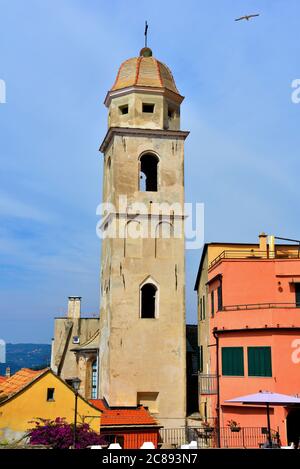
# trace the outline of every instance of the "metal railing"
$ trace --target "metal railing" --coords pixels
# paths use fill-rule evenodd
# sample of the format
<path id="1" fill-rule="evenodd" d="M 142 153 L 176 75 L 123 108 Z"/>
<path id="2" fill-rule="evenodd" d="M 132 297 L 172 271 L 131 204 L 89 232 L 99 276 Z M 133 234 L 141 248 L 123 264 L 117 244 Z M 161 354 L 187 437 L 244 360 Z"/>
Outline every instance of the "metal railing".
<path id="1" fill-rule="evenodd" d="M 266 309 L 271 309 L 296 308 L 300 308 L 300 303 L 291 303 L 285 302 L 287 303 L 268 302 L 270 303 L 265 303 L 245 304 L 229 305 L 223 306 L 221 311 L 226 311 L 245 310 Z"/>
<path id="2" fill-rule="evenodd" d="M 224 259 L 248 259 L 252 260 L 259 259 L 257 260 L 266 259 L 300 259 L 300 252 L 298 246 L 295 247 L 288 249 L 281 249 L 277 247 L 275 251 L 263 251 L 259 249 L 239 250 L 225 250 L 220 253 L 216 258 L 212 260 L 208 267 L 208 270 L 219 262 Z"/>
<path id="3" fill-rule="evenodd" d="M 233 431 L 230 427 L 220 427 L 220 438 L 218 438 L 218 430 L 214 427 L 209 428 L 199 427 L 182 427 L 178 428 L 164 428 L 160 429 L 160 434 L 161 442 L 172 446 L 179 449 L 181 445 L 187 444 L 196 440 L 198 448 L 214 448 L 218 447 L 218 441 L 220 441 L 220 448 L 259 448 L 267 442 L 267 438 L 266 429 L 262 427 L 240 427 L 237 431 Z M 278 441 L 275 435 L 275 431 L 272 430 L 273 440 L 274 447 Z"/>
<path id="4" fill-rule="evenodd" d="M 209 374 L 199 373 L 199 378 L 198 376 L 199 382 L 199 391 L 200 395 L 203 394 L 211 394 L 209 395 L 217 394 L 217 375 L 215 374 Z"/>

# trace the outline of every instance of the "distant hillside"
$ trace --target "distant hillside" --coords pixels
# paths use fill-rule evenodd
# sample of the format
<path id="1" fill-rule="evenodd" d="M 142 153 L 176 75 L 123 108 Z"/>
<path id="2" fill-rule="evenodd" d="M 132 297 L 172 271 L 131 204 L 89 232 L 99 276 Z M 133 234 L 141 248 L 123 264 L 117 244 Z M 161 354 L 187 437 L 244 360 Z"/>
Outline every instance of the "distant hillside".
<path id="1" fill-rule="evenodd" d="M 14 344 L 6 343 L 6 364 L 0 363 L 0 375 L 4 375 L 6 367 L 11 367 L 11 373 L 15 373 L 17 371 L 22 368 L 42 368 L 46 367 L 50 365 L 51 349 L 51 345 L 47 344 Z"/>

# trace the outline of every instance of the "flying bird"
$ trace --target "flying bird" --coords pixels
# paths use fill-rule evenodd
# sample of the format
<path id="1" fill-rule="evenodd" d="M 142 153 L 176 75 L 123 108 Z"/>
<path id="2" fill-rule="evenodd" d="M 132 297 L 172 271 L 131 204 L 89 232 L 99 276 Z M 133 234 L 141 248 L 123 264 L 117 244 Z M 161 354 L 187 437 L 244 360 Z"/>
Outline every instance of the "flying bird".
<path id="1" fill-rule="evenodd" d="M 239 18 L 235 19 L 235 21 L 245 20 L 249 21 L 252 18 L 260 16 L 259 14 L 253 14 L 249 15 L 246 15 Z"/>

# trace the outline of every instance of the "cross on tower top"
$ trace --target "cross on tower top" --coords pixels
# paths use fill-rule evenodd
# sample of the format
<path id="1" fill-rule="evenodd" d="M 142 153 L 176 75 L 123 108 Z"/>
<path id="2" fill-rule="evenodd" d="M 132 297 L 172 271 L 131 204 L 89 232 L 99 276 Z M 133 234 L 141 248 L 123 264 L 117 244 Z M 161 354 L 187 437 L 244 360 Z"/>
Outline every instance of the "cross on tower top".
<path id="1" fill-rule="evenodd" d="M 148 30 L 148 24 L 146 20 L 145 23 L 145 28 L 144 32 L 145 40 L 145 47 L 147 47 Z"/>

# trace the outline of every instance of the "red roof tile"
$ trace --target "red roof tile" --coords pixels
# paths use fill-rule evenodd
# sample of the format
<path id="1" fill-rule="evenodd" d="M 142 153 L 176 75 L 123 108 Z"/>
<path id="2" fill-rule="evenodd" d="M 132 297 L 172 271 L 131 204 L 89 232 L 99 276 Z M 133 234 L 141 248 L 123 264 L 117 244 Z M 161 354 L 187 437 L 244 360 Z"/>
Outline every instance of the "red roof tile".
<path id="1" fill-rule="evenodd" d="M 6 376 L 0 376 L 0 385 L 8 378 Z"/>
<path id="2" fill-rule="evenodd" d="M 88 401 L 103 412 L 101 418 L 101 427 L 106 426 L 136 426 L 153 425 L 157 425 L 157 421 L 152 417 L 147 409 L 140 405 L 138 408 L 116 408 L 112 409 L 106 406 L 102 399 L 92 399 Z"/>
<path id="3" fill-rule="evenodd" d="M 36 379 L 39 375 L 43 374 L 47 369 L 39 370 L 35 370 L 23 368 L 10 377 L 1 382 L 0 383 L 0 399 L 5 396 L 5 397 L 14 394 Z"/>

